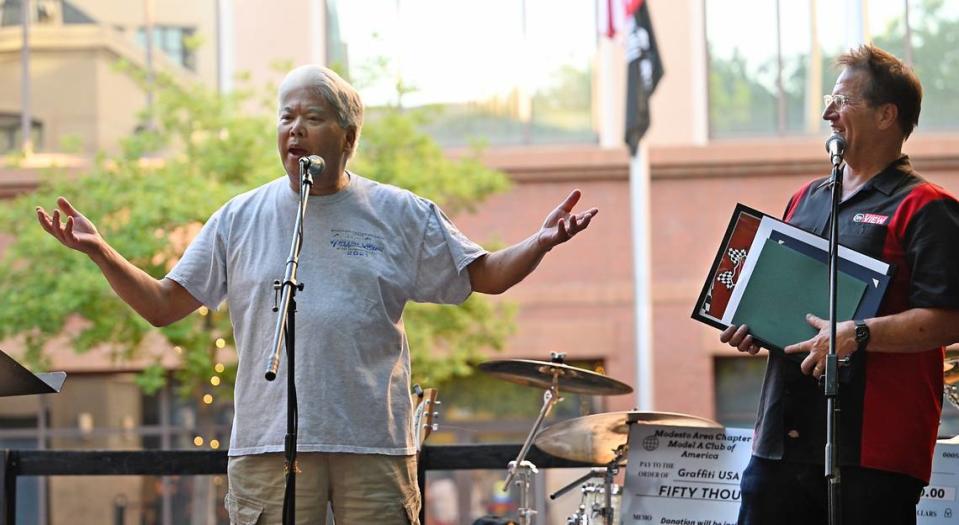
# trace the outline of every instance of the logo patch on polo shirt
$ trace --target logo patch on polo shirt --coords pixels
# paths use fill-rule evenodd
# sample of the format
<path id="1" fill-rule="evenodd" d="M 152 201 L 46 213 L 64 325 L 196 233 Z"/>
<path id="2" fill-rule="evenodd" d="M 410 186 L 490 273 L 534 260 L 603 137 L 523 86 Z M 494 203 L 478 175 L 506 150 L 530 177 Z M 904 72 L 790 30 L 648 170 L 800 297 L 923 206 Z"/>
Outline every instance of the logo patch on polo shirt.
<path id="1" fill-rule="evenodd" d="M 884 225 L 887 221 L 889 216 L 885 215 L 867 213 L 857 213 L 853 218 L 853 222 L 858 223 L 865 223 L 869 224 Z"/>

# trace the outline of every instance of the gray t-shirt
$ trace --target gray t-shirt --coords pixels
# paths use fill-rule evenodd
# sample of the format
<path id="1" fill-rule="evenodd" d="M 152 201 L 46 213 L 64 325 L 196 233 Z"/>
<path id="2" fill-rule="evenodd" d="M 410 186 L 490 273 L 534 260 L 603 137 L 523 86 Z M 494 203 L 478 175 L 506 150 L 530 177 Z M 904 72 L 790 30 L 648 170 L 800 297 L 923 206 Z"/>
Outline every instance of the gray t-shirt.
<path id="1" fill-rule="evenodd" d="M 406 301 L 458 304 L 472 293 L 466 265 L 487 252 L 459 232 L 435 204 L 408 191 L 350 174 L 349 186 L 333 195 L 309 197 L 297 280 L 306 287 L 296 295 L 296 380 L 299 415 L 298 451 L 309 452 L 337 452 L 406 455 L 416 452 L 410 431 L 411 403 L 409 394 L 410 354 L 401 316 Z M 264 378 L 276 321 L 273 281 L 283 279 L 299 199 L 285 176 L 234 198 L 213 214 L 169 276 L 205 305 L 213 309 L 226 299 L 229 306 L 239 358 L 230 456 L 282 451 L 286 429 L 286 358 L 284 353 L 276 380 L 268 383 Z"/>

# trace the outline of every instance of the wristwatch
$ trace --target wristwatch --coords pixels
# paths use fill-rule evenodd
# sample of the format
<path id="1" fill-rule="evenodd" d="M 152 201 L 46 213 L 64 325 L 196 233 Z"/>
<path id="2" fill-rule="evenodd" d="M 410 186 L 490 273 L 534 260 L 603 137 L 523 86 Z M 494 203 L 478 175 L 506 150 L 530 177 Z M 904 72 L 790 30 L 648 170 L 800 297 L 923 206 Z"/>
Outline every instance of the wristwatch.
<path id="1" fill-rule="evenodd" d="M 857 351 L 861 352 L 865 351 L 870 339 L 870 329 L 864 320 L 855 320 L 855 340 L 857 344 Z"/>

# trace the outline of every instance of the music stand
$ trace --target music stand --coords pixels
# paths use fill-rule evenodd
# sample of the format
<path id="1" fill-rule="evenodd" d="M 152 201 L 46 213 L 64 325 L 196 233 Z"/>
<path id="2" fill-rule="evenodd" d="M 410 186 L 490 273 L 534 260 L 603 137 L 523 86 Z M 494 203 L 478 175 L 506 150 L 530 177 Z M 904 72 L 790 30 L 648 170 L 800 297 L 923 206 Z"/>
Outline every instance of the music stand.
<path id="1" fill-rule="evenodd" d="M 34 374 L 25 368 L 12 358 L 0 350 L 0 397 L 27 395 L 59 393 L 66 378 L 66 372 L 55 372 Z"/>

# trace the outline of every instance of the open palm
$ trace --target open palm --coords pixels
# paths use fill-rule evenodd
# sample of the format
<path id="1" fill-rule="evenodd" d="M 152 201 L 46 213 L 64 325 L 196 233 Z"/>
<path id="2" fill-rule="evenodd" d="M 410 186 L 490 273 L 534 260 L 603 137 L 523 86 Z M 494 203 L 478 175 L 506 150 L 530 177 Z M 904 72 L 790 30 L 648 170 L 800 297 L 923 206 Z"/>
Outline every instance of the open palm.
<path id="1" fill-rule="evenodd" d="M 573 215 L 572 211 L 581 196 L 580 190 L 574 190 L 567 198 L 548 215 L 539 233 L 539 242 L 548 249 L 567 241 L 579 232 L 587 228 L 591 220 L 598 212 L 598 208 L 592 208 L 584 212 Z"/>
<path id="2" fill-rule="evenodd" d="M 102 239 L 93 223 L 73 207 L 65 197 L 59 197 L 57 201 L 57 207 L 50 216 L 41 206 L 36 208 L 38 220 L 43 229 L 56 238 L 65 246 L 84 253 L 89 253 L 98 247 Z M 66 219 L 61 223 L 61 215 Z"/>

